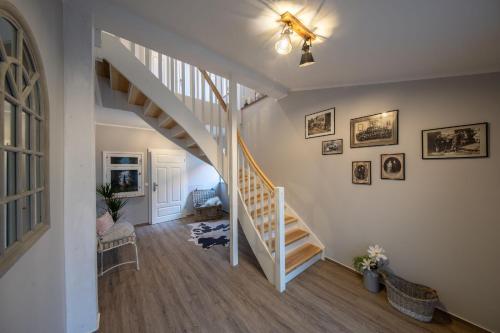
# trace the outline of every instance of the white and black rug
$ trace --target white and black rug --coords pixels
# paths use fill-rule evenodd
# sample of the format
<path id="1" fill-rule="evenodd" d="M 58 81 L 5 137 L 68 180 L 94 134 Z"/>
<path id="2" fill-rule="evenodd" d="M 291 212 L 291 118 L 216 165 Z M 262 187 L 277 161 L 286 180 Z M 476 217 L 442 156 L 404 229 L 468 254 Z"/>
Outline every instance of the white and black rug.
<path id="1" fill-rule="evenodd" d="M 194 223 L 190 224 L 191 228 L 191 236 L 188 240 L 193 242 L 197 245 L 203 247 L 204 249 L 208 249 L 216 245 L 221 245 L 225 247 L 229 246 L 229 237 L 228 239 L 229 226 L 228 221 L 219 221 L 215 222 L 206 222 Z"/>

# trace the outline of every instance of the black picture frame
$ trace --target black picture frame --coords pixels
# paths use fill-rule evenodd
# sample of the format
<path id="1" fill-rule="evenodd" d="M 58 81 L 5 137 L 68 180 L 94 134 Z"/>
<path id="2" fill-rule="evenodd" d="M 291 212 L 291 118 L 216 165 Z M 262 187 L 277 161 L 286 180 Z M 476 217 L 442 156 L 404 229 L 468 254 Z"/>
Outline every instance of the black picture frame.
<path id="1" fill-rule="evenodd" d="M 360 117 L 354 118 L 350 120 L 350 148 L 361 148 L 382 146 L 399 145 L 399 109 L 394 110 L 386 111 L 387 112 L 378 113 Z M 355 129 L 355 123 L 362 121 L 369 121 L 369 118 L 378 117 L 382 116 L 385 114 L 390 114 L 395 112 L 395 118 L 392 129 L 393 135 L 393 139 L 385 143 L 376 143 L 358 144 L 354 143 Z"/>
<path id="2" fill-rule="evenodd" d="M 322 141 L 322 155 L 338 155 L 343 154 L 343 139 L 331 139 L 333 140 L 328 140 Z M 330 152 L 332 153 L 325 152 L 325 144 L 331 142 L 340 142 L 340 152 Z"/>
<path id="3" fill-rule="evenodd" d="M 353 161 L 352 164 L 352 169 L 351 174 L 352 184 L 359 185 L 371 185 L 372 183 L 372 172 L 371 161 Z M 362 163 L 365 164 L 367 166 L 368 174 L 368 181 L 364 182 L 356 182 L 355 179 L 355 165 L 360 164 Z"/>
<path id="4" fill-rule="evenodd" d="M 406 164 L 405 153 L 392 153 L 388 154 L 381 154 L 380 157 L 380 173 L 381 179 L 388 180 L 405 180 L 406 174 Z M 401 176 L 396 176 L 392 177 L 384 176 L 385 171 L 384 158 L 391 158 L 389 157 L 396 158 L 400 161 L 400 165 L 401 171 L 397 173 Z"/>
<path id="5" fill-rule="evenodd" d="M 434 160 L 457 159 L 464 159 L 489 158 L 489 135 L 490 137 L 489 128 L 489 122 L 479 122 L 481 123 L 476 123 L 443 127 L 421 130 L 421 158 L 424 160 Z M 480 139 L 483 137 L 484 141 L 480 140 L 479 145 L 481 145 L 483 141 L 484 143 L 483 153 L 480 152 L 479 155 L 469 155 L 455 156 L 451 155 L 447 156 L 438 156 L 430 157 L 426 154 L 425 150 L 426 142 L 428 144 L 428 137 L 425 141 L 425 134 L 429 132 L 434 132 L 444 130 L 465 128 L 468 127 L 472 127 L 474 126 L 484 126 L 484 135 L 481 135 Z M 481 146 L 480 149 L 481 152 Z"/>
<path id="6" fill-rule="evenodd" d="M 304 119 L 305 121 L 304 123 L 305 127 L 305 139 L 309 139 L 314 138 L 331 135 L 335 135 L 335 114 L 336 108 L 332 107 L 330 108 L 319 111 L 307 115 L 306 114 Z M 317 115 L 321 113 L 328 113 L 326 112 L 330 111 L 332 115 L 331 118 L 331 128 L 330 132 L 322 134 L 314 135 L 309 135 L 308 132 L 308 118 L 312 116 Z"/>

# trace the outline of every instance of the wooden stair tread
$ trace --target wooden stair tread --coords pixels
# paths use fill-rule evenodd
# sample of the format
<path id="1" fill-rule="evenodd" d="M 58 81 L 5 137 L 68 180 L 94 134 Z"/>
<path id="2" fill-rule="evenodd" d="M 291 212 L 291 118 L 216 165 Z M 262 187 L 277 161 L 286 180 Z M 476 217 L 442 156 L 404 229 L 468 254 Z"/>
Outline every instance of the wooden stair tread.
<path id="1" fill-rule="evenodd" d="M 307 261 L 322 251 L 319 247 L 310 243 L 307 243 L 291 252 L 286 255 L 285 266 L 285 271 L 287 274 Z"/>
<path id="2" fill-rule="evenodd" d="M 183 129 L 181 130 L 171 136 L 174 138 L 179 139 L 184 139 L 188 137 L 188 132 Z"/>
<path id="3" fill-rule="evenodd" d="M 199 148 L 198 144 L 196 143 L 198 142 L 193 141 L 191 142 L 189 142 L 186 146 L 186 147 L 191 148 Z"/>
<path id="4" fill-rule="evenodd" d="M 297 241 L 309 235 L 309 232 L 303 229 L 299 228 L 295 228 L 285 232 L 285 245 L 288 245 Z"/>
<path id="5" fill-rule="evenodd" d="M 285 226 L 292 223 L 296 222 L 299 220 L 295 217 L 290 215 L 285 215 L 285 220 L 284 222 Z M 264 230 L 268 230 L 269 226 L 269 222 L 264 222 L 263 225 Z M 270 223 L 272 223 L 271 227 L 273 228 L 275 223 L 275 220 L 274 220 Z"/>
<path id="6" fill-rule="evenodd" d="M 299 228 L 294 228 L 296 229 L 292 229 L 285 232 L 285 246 L 287 246 L 299 240 L 308 236 L 309 232 L 303 229 Z M 273 237 L 271 243 L 271 250 L 274 252 L 275 241 L 275 237 Z"/>

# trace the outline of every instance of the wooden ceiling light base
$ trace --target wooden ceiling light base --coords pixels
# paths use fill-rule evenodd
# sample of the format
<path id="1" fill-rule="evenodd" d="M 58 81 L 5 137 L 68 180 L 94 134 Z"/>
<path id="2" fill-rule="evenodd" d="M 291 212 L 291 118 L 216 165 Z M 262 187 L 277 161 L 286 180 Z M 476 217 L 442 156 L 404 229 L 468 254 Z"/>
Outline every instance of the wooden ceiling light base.
<path id="1" fill-rule="evenodd" d="M 289 12 L 287 11 L 281 15 L 280 21 L 288 26 L 296 33 L 302 37 L 303 39 L 313 41 L 315 40 L 317 36 L 302 23 L 299 19 Z"/>

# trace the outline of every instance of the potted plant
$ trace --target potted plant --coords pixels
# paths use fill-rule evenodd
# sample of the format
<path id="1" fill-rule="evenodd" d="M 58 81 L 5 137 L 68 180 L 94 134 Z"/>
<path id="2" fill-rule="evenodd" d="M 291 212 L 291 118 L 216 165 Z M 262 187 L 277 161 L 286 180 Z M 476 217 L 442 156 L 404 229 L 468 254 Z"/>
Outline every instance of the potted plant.
<path id="1" fill-rule="evenodd" d="M 116 193 L 113 189 L 110 183 L 108 183 L 97 186 L 96 192 L 102 197 L 106 205 L 106 209 L 112 217 L 114 222 L 117 222 L 121 216 L 120 212 L 122 208 L 126 205 L 127 201 L 120 198 L 116 197 Z"/>
<path id="2" fill-rule="evenodd" d="M 385 254 L 385 250 L 379 245 L 373 245 L 368 247 L 367 254 L 365 255 L 355 257 L 353 261 L 355 269 L 359 272 L 363 274 L 363 282 L 366 289 L 374 293 L 380 292 L 380 278 L 378 270 L 386 263 L 388 259 Z"/>

